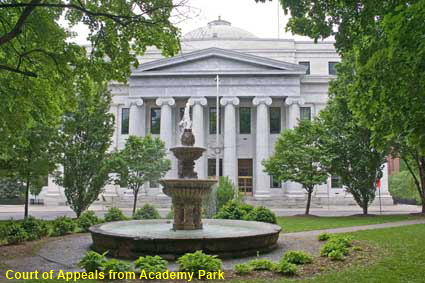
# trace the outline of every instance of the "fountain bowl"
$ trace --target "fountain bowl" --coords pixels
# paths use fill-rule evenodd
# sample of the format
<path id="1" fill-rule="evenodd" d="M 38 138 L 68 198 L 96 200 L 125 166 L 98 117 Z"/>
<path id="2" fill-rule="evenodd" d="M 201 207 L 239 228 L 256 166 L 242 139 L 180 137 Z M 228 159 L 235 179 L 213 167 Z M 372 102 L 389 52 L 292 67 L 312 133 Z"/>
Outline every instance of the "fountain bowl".
<path id="1" fill-rule="evenodd" d="M 133 259 L 148 255 L 158 255 L 166 259 L 173 260 L 186 253 L 201 250 L 207 254 L 217 255 L 221 258 L 231 258 L 249 256 L 270 251 L 277 247 L 277 241 L 282 227 L 273 224 L 251 221 L 212 219 L 203 219 L 204 227 L 199 230 L 174 230 L 170 229 L 173 220 L 139 220 L 111 222 L 97 225 L 90 227 L 93 242 L 92 249 L 100 253 L 108 251 L 108 255 L 119 258 Z"/>
<path id="2" fill-rule="evenodd" d="M 186 161 L 193 161 L 199 159 L 206 150 L 206 149 L 202 147 L 186 146 L 178 146 L 176 147 L 170 148 L 170 149 L 178 160 Z"/>

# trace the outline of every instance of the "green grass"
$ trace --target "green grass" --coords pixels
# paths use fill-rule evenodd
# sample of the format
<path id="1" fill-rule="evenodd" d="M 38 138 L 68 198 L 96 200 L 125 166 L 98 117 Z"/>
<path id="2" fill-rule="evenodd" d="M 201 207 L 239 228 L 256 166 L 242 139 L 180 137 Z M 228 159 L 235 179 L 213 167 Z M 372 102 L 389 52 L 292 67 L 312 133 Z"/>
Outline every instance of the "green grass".
<path id="1" fill-rule="evenodd" d="M 296 217 L 292 216 L 278 217 L 278 225 L 282 226 L 283 233 L 303 231 L 314 230 L 318 230 L 334 228 L 356 226 L 401 221 L 406 220 L 425 219 L 424 217 L 405 214 L 407 215 L 399 215 L 365 216 L 355 216 L 333 217 L 323 217 L 301 216 Z"/>

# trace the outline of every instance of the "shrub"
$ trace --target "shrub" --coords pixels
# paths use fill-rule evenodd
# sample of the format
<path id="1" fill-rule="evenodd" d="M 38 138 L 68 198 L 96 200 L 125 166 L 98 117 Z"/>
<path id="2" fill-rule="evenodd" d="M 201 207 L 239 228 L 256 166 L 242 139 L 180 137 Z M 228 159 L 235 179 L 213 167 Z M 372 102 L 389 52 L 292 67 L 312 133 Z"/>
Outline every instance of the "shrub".
<path id="1" fill-rule="evenodd" d="M 353 241 L 352 237 L 348 236 L 336 236 L 330 239 L 333 241 L 338 242 L 342 245 L 347 248 L 352 246 L 353 242 Z"/>
<path id="2" fill-rule="evenodd" d="M 168 213 L 167 212 L 166 219 L 173 219 L 174 217 L 174 211 L 172 206 L 171 209 Z"/>
<path id="3" fill-rule="evenodd" d="M 295 264 L 287 262 L 286 260 L 282 260 L 277 264 L 275 264 L 273 271 L 277 273 L 283 274 L 285 275 L 292 276 L 296 274 L 297 272 L 297 267 Z"/>
<path id="4" fill-rule="evenodd" d="M 301 251 L 287 251 L 282 258 L 283 261 L 288 261 L 286 262 L 299 265 L 302 264 L 308 264 L 312 263 L 313 259 L 313 257 L 309 254 L 305 252 Z"/>
<path id="5" fill-rule="evenodd" d="M 256 207 L 251 211 L 244 217 L 245 220 L 256 221 L 270 223 L 275 224 L 277 223 L 276 216 L 271 210 L 263 206 L 260 206 Z"/>
<path id="6" fill-rule="evenodd" d="M 143 207 L 138 209 L 133 217 L 133 219 L 159 219 L 161 218 L 158 212 L 154 206 L 149 204 L 145 204 Z"/>
<path id="7" fill-rule="evenodd" d="M 42 220 L 39 220 L 35 218 L 30 216 L 30 217 L 23 221 L 22 223 L 22 227 L 26 232 L 28 236 L 29 241 L 41 239 L 43 237 L 48 236 L 49 232 L 49 228 L 46 222 Z"/>
<path id="8" fill-rule="evenodd" d="M 330 253 L 334 251 L 338 251 L 342 253 L 344 255 L 348 255 L 348 250 L 346 245 L 344 242 L 337 239 L 332 239 L 332 238 L 322 246 L 320 252 L 321 256 L 329 256 Z"/>
<path id="9" fill-rule="evenodd" d="M 131 267 L 130 263 L 125 262 L 120 260 L 114 259 L 110 259 L 103 263 L 101 268 L 105 273 L 109 273 L 109 271 L 120 272 L 127 272 L 131 271 Z"/>
<path id="10" fill-rule="evenodd" d="M 87 232 L 89 228 L 90 227 L 94 225 L 98 224 L 101 222 L 99 218 L 96 215 L 94 211 L 86 211 L 81 214 L 78 220 L 78 224 L 82 231 Z"/>
<path id="11" fill-rule="evenodd" d="M 275 264 L 271 261 L 267 259 L 254 259 L 247 262 L 247 263 L 252 269 L 253 270 L 269 270 L 269 271 L 273 270 Z"/>
<path id="12" fill-rule="evenodd" d="M 77 224 L 70 218 L 66 216 L 62 216 L 55 219 L 52 224 L 53 235 L 58 236 L 60 236 L 72 233 L 76 230 L 77 226 Z"/>
<path id="13" fill-rule="evenodd" d="M 239 220 L 244 219 L 245 216 L 252 210 L 253 210 L 253 206 L 251 205 L 246 204 L 242 204 L 239 202 L 232 200 L 223 206 L 215 216 L 214 214 L 214 218 L 219 219 L 230 219 Z"/>
<path id="14" fill-rule="evenodd" d="M 332 259 L 330 260 L 337 261 L 343 261 L 344 259 L 344 253 L 340 250 L 334 250 L 332 251 L 328 254 L 329 259 L 330 258 Z"/>
<path id="15" fill-rule="evenodd" d="M 163 272 L 167 271 L 168 262 L 160 257 L 161 256 L 147 256 L 145 257 L 140 257 L 134 262 L 135 268 L 141 271 L 143 270 L 147 273 L 152 272 Z"/>
<path id="16" fill-rule="evenodd" d="M 246 264 L 236 264 L 234 267 L 236 273 L 240 275 L 248 274 L 251 273 L 253 269 L 250 265 Z"/>
<path id="17" fill-rule="evenodd" d="M 320 233 L 322 234 L 318 235 L 318 240 L 321 241 L 326 241 L 330 239 L 331 237 L 331 235 L 327 233 Z"/>
<path id="18" fill-rule="evenodd" d="M 219 182 L 216 189 L 216 210 L 218 211 L 226 204 L 230 201 L 234 199 L 236 194 L 237 190 L 231 180 L 227 177 L 219 177 Z"/>
<path id="19" fill-rule="evenodd" d="M 199 270 L 203 270 L 206 272 L 213 272 L 217 271 L 221 269 L 221 260 L 216 257 L 218 256 L 213 256 L 205 254 L 201 251 L 197 251 L 194 253 L 187 253 L 179 258 L 178 258 L 177 262 L 179 265 L 179 270 L 186 272 L 198 272 Z"/>
<path id="20" fill-rule="evenodd" d="M 106 222 L 121 221 L 128 219 L 126 217 L 120 209 L 115 207 L 110 207 L 112 208 L 109 208 L 104 217 Z"/>
<path id="21" fill-rule="evenodd" d="M 105 256 L 107 252 L 100 254 L 96 252 L 92 251 L 88 251 L 78 264 L 78 266 L 82 268 L 87 272 L 94 272 L 97 270 L 101 270 L 102 265 L 107 262 L 107 260 Z"/>
<path id="22" fill-rule="evenodd" d="M 24 228 L 19 224 L 12 221 L 5 228 L 5 234 L 6 242 L 9 244 L 16 244 L 24 241 L 28 239 L 28 235 Z"/>

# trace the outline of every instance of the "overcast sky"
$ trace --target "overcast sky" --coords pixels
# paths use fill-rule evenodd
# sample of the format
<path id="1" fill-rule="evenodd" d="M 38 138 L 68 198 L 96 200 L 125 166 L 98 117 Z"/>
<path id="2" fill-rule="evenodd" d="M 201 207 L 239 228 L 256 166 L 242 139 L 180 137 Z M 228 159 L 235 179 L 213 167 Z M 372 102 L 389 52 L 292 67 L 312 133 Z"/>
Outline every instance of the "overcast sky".
<path id="1" fill-rule="evenodd" d="M 283 11 L 278 4 L 278 0 L 269 1 L 265 3 L 256 3 L 255 0 L 187 0 L 189 9 L 180 10 L 190 17 L 182 21 L 182 20 L 175 17 L 173 20 L 182 31 L 182 35 L 196 28 L 204 26 L 209 22 L 216 19 L 220 16 L 224 20 L 230 21 L 232 25 L 246 30 L 262 38 L 278 38 L 278 22 L 280 22 L 280 38 L 303 38 L 299 36 L 294 36 L 290 33 L 284 33 L 285 27 L 288 17 L 284 15 Z M 87 31 L 82 24 L 74 29 L 79 35 L 74 41 L 82 44 L 86 42 Z"/>

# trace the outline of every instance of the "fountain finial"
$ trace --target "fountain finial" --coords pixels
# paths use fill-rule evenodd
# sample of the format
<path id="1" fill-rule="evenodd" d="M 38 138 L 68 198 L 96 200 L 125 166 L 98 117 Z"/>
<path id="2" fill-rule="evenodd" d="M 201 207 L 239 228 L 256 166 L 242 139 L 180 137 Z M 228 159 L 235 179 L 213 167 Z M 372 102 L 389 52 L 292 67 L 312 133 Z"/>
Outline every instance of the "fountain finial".
<path id="1" fill-rule="evenodd" d="M 187 146 L 193 146 L 195 142 L 195 138 L 192 132 L 192 122 L 190 116 L 190 105 L 187 101 L 184 111 L 183 117 L 179 124 L 179 125 L 183 130 L 183 132 L 181 136 L 181 141 L 182 145 Z"/>

